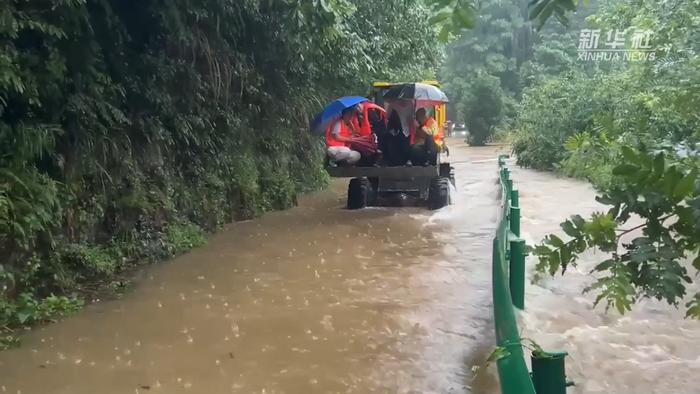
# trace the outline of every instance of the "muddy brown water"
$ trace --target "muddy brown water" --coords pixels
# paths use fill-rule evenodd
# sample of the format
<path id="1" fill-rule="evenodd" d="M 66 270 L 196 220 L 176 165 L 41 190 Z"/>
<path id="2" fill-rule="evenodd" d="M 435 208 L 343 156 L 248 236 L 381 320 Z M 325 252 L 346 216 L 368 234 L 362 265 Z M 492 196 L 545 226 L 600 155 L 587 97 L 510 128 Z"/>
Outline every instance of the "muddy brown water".
<path id="1" fill-rule="evenodd" d="M 597 393 L 642 394 L 700 394 L 700 321 L 684 319 L 685 308 L 675 309 L 664 302 L 653 300 L 642 300 L 635 305 L 632 311 L 622 316 L 613 310 L 605 313 L 605 306 L 593 307 L 594 295 L 581 293 L 595 279 L 589 274 L 594 265 L 608 258 L 605 254 L 589 252 L 583 255 L 578 266 L 572 269 L 564 276 L 558 275 L 526 287 L 526 310 L 520 315 L 522 335 L 534 339 L 548 349 L 563 349 L 571 353 L 567 360 L 567 374 L 577 385 L 567 390 L 569 394 Z M 604 212 L 607 208 L 596 204 L 594 191 L 587 183 L 557 177 L 551 174 L 518 169 L 511 166 L 521 191 L 522 235 L 529 244 L 540 241 L 546 234 L 559 230 L 558 224 L 565 218 L 575 213 L 586 214 L 596 211 Z M 528 258 L 528 277 L 532 277 L 535 260 Z M 694 294 L 699 290 L 697 284 L 689 286 L 689 294 Z M 689 272 L 698 280 L 695 270 L 691 268 Z"/>
<path id="2" fill-rule="evenodd" d="M 330 190 L 302 198 L 298 207 L 253 221 L 233 224 L 211 238 L 208 245 L 172 261 L 147 268 L 141 273 L 134 290 L 119 300 L 92 304 L 83 313 L 24 334 L 22 347 L 0 353 L 0 393 L 46 394 L 145 393 L 497 393 L 493 367 L 475 374 L 472 366 L 481 366 L 494 345 L 491 306 L 491 242 L 498 216 L 496 158 L 502 147 L 468 148 L 453 140 L 451 159 L 456 167 L 458 189 L 454 205 L 435 213 L 419 208 L 374 208 L 351 212 L 343 209 L 346 183 L 336 181 Z M 570 372 L 580 393 L 697 393 L 700 335 L 697 323 L 683 320 L 682 315 L 657 304 L 644 304 L 642 312 L 621 318 L 590 307 L 590 298 L 579 295 L 588 276 L 574 273 L 571 280 L 553 279 L 527 289 L 528 310 L 522 315 L 524 335 L 531 336 L 547 346 L 571 351 Z M 524 234 L 532 240 L 556 229 L 560 219 L 578 211 L 595 209 L 592 190 L 584 184 L 530 171 L 515 170 L 515 179 L 520 186 Z"/>

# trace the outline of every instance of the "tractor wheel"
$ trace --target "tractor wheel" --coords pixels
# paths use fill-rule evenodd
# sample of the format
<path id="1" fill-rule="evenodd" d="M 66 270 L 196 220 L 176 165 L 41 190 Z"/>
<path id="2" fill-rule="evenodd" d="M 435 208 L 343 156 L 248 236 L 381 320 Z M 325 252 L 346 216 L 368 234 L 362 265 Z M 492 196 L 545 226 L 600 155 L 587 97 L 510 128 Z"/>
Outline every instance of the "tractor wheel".
<path id="1" fill-rule="evenodd" d="M 367 178 L 351 178 L 348 188 L 347 205 L 347 209 L 353 210 L 365 208 L 368 204 L 368 201 L 372 188 L 371 184 Z"/>
<path id="2" fill-rule="evenodd" d="M 449 163 L 440 163 L 439 174 L 440 172 L 440 177 L 444 177 L 449 179 L 450 183 L 456 188 L 455 174 L 454 169 Z"/>
<path id="3" fill-rule="evenodd" d="M 429 191 L 428 200 L 429 210 L 435 210 L 440 209 L 450 204 L 450 182 L 449 178 L 443 177 L 437 177 L 431 180 Z"/>

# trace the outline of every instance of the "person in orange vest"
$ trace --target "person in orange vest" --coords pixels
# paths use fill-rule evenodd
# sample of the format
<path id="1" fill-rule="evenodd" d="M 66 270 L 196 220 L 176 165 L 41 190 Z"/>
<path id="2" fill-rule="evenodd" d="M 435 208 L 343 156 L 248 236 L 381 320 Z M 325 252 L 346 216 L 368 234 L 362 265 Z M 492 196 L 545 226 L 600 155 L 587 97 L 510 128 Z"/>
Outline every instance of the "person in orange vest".
<path id="1" fill-rule="evenodd" d="M 357 165 L 364 166 L 377 165 L 381 157 L 381 151 L 378 145 L 378 140 L 382 130 L 379 126 L 386 123 L 385 109 L 369 101 L 355 105 L 356 113 L 352 120 L 352 124 L 357 132 L 353 135 L 353 139 L 348 145 L 351 150 L 360 152 L 361 158 Z"/>
<path id="2" fill-rule="evenodd" d="M 355 106 L 358 115 L 353 120 L 356 126 L 359 130 L 361 136 L 367 136 L 373 134 L 377 134 L 375 129 L 381 120 L 386 124 L 386 110 L 382 107 L 370 101 L 359 104 Z"/>
<path id="3" fill-rule="evenodd" d="M 410 142 L 411 146 L 410 151 L 410 160 L 413 165 L 436 165 L 437 161 L 438 148 L 438 140 L 441 144 L 444 137 L 438 127 L 437 123 L 433 117 L 428 116 L 424 108 L 420 108 L 416 112 L 414 127 L 410 135 Z"/>
<path id="4" fill-rule="evenodd" d="M 353 123 L 359 131 L 360 136 L 366 136 L 371 134 L 372 132 L 368 117 L 368 106 L 364 103 L 360 103 L 355 106 L 356 111 L 356 115 L 353 119 Z"/>
<path id="5" fill-rule="evenodd" d="M 348 108 L 342 112 L 341 118 L 330 124 L 326 132 L 327 154 L 331 165 L 335 165 L 338 163 L 346 163 L 350 165 L 354 165 L 360 160 L 361 156 L 360 152 L 350 149 L 350 143 L 353 137 L 361 134 L 353 120 L 356 114 L 356 108 Z"/>

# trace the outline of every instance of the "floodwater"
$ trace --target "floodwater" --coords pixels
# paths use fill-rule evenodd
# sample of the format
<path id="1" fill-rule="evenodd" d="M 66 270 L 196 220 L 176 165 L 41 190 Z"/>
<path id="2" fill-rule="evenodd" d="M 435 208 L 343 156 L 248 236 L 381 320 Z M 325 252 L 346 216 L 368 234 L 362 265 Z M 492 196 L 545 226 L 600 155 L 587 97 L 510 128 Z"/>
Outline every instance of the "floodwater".
<path id="1" fill-rule="evenodd" d="M 582 295 L 583 290 L 595 280 L 589 273 L 596 264 L 608 258 L 602 253 L 586 252 L 577 266 L 564 276 L 558 275 L 526 287 L 526 310 L 520 315 L 522 335 L 533 339 L 547 349 L 565 350 L 571 355 L 567 359 L 567 374 L 577 385 L 567 391 L 571 394 L 595 393 L 644 394 L 700 394 L 700 321 L 684 319 L 683 303 L 678 310 L 662 301 L 642 300 L 622 317 L 613 308 L 606 314 L 604 305 L 593 308 L 594 293 Z M 595 211 L 604 212 L 606 208 L 596 203 L 594 190 L 585 182 L 558 178 L 551 174 L 518 169 L 512 166 L 514 178 L 520 190 L 521 220 L 522 235 L 530 245 L 541 240 L 546 234 L 561 230 L 558 224 L 572 214 L 586 215 Z M 530 257 L 528 264 L 531 279 L 536 261 Z M 691 295 L 698 291 L 698 286 L 694 285 L 688 290 Z M 689 272 L 695 276 L 695 270 L 691 266 Z"/>
<path id="2" fill-rule="evenodd" d="M 471 367 L 482 362 L 493 346 L 490 301 L 490 251 L 497 218 L 496 148 L 469 150 L 454 141 L 452 150 L 458 177 L 456 204 L 436 213 L 420 208 L 374 208 L 358 211 L 344 210 L 346 182 L 336 182 L 330 190 L 303 198 L 297 208 L 264 216 L 258 220 L 236 223 L 212 237 L 208 245 L 171 261 L 145 269 L 132 292 L 119 300 L 92 304 L 82 313 L 24 335 L 22 347 L 0 353 L 0 392 L 31 394 L 162 393 L 469 393 L 473 384 L 494 387 L 488 375 L 475 380 Z"/>
<path id="3" fill-rule="evenodd" d="M 491 301 L 491 242 L 498 217 L 497 155 L 504 150 L 498 147 L 468 148 L 454 140 L 451 145 L 458 186 L 454 205 L 434 213 L 420 208 L 373 208 L 352 212 L 344 209 L 346 182 L 336 182 L 330 190 L 304 197 L 297 208 L 264 216 L 257 220 L 233 224 L 211 238 L 208 245 L 164 264 L 152 266 L 140 273 L 134 290 L 119 300 L 92 304 L 83 313 L 25 334 L 22 347 L 0 353 L 0 392 L 29 394 L 196 393 L 497 393 L 493 367 L 484 368 L 485 359 L 494 347 Z M 550 349 L 565 349 L 571 353 L 567 369 L 578 385 L 569 393 L 700 393 L 700 323 L 682 320 L 682 312 L 648 301 L 624 318 L 591 306 L 592 295 L 581 296 L 581 290 L 590 279 L 585 268 L 601 256 L 589 255 L 576 273 L 527 286 L 526 311 L 521 314 L 523 334 Z M 570 214 L 594 210 L 593 191 L 583 183 L 534 172 L 514 169 L 514 178 L 521 191 L 523 235 L 531 242 L 558 228 L 559 221 Z"/>

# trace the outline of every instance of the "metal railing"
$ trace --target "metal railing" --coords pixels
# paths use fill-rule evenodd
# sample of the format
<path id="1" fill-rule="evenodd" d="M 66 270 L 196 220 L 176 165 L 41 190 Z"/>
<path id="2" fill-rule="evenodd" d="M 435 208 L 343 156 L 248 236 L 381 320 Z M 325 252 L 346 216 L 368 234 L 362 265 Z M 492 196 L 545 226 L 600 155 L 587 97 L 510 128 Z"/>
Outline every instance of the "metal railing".
<path id="1" fill-rule="evenodd" d="M 564 360 L 567 353 L 532 352 L 533 375 L 528 370 L 514 308 L 525 309 L 525 242 L 520 236 L 520 215 L 519 192 L 515 188 L 505 161 L 508 156 L 502 156 L 498 159 L 502 209 L 496 234 L 493 242 L 492 283 L 494 320 L 497 346 L 501 350 L 497 365 L 502 394 L 565 394 L 567 386 L 572 384 L 566 382 Z"/>
<path id="2" fill-rule="evenodd" d="M 496 234 L 493 243 L 493 276 L 492 280 L 493 292 L 493 307 L 497 346 L 507 351 L 506 355 L 496 361 L 502 394 L 535 394 L 535 390 L 526 364 L 514 307 L 524 309 L 525 261 L 525 243 L 520 237 L 520 214 L 518 190 L 514 189 L 509 170 L 505 164 L 505 157 L 501 156 L 499 160 L 499 176 L 501 188 L 502 209 Z"/>

